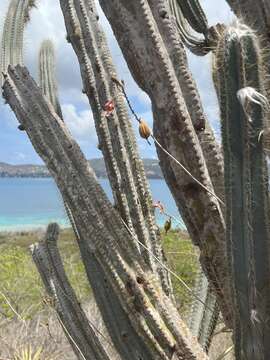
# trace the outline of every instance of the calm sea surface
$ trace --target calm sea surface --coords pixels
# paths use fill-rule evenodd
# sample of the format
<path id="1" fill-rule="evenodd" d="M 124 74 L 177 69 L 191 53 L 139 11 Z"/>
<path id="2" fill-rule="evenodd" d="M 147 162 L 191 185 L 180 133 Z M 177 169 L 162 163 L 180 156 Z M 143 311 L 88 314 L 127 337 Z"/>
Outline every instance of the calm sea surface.
<path id="1" fill-rule="evenodd" d="M 10 231 L 27 230 L 37 228 L 45 227 L 49 222 L 54 221 L 58 222 L 62 226 L 69 226 L 69 222 L 64 209 L 59 192 L 52 178 L 39 179 L 29 178 L 0 178 L 0 231 Z M 150 180 L 150 186 L 153 196 L 154 201 L 160 200 L 164 205 L 167 212 L 179 219 L 179 215 L 174 201 L 164 180 Z M 108 179 L 100 179 L 100 183 L 111 200 L 112 195 L 109 184 Z M 167 219 L 156 210 L 156 216 L 158 224 L 162 226 Z M 181 227 L 175 219 L 173 222 L 174 227 Z"/>

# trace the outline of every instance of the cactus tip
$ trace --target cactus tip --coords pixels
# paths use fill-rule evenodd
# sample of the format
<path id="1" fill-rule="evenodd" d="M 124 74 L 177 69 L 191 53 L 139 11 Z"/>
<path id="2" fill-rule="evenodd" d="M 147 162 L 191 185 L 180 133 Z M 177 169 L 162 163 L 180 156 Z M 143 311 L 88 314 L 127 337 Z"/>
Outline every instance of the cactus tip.
<path id="1" fill-rule="evenodd" d="M 233 39 L 236 38 L 240 39 L 245 36 L 256 36 L 255 32 L 249 27 L 240 21 L 239 20 L 235 20 L 232 24 L 232 25 L 227 28 L 227 32 L 229 36 L 229 39 Z"/>

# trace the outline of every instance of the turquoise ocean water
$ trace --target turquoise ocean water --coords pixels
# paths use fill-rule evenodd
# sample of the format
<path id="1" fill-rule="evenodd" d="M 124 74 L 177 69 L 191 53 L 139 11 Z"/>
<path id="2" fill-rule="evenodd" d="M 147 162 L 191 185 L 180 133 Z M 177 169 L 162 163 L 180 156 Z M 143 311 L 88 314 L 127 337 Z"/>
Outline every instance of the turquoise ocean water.
<path id="1" fill-rule="evenodd" d="M 0 178 L 0 231 L 18 231 L 29 230 L 37 228 L 44 228 L 49 222 L 56 221 L 62 226 L 69 226 L 69 222 L 64 209 L 59 192 L 52 178 Z M 155 180 L 150 180 L 150 186 L 154 201 L 160 201 L 164 205 L 167 212 L 179 219 L 179 215 L 175 203 L 164 180 Z M 108 179 L 99 179 L 100 183 L 111 200 L 112 196 L 109 184 Z M 160 214 L 156 209 L 157 223 L 162 227 L 166 220 L 165 216 Z M 173 221 L 174 226 L 181 227 L 177 221 Z"/>

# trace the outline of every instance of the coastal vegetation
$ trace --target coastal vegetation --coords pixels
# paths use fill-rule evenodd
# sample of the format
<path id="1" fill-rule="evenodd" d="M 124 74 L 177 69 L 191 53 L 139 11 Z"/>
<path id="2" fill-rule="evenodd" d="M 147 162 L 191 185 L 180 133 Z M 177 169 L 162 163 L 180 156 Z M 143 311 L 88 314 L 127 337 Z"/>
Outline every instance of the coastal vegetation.
<path id="1" fill-rule="evenodd" d="M 46 301 L 46 293 L 38 272 L 32 260 L 29 246 L 41 238 L 43 231 L 39 231 L 5 232 L 0 233 L 0 322 L 2 329 L 0 333 L 0 357 L 7 358 L 13 358 L 19 349 L 25 349 L 31 346 L 34 353 L 40 346 L 31 336 L 25 337 L 9 348 L 7 345 L 14 330 L 14 322 L 20 329 L 23 325 L 23 321 L 27 321 L 30 327 L 36 320 L 38 316 L 42 317 L 40 333 L 36 334 L 36 338 L 41 338 L 44 330 L 45 324 L 50 323 L 53 330 L 56 326 L 52 324 L 52 312 Z M 179 230 L 171 230 L 168 234 L 162 233 L 164 249 L 170 268 L 192 288 L 194 287 L 196 275 L 198 271 L 198 253 L 190 241 L 187 233 Z M 77 244 L 72 230 L 68 228 L 60 231 L 59 248 L 67 274 L 80 302 L 87 307 L 89 303 L 93 304 L 93 296 L 87 280 Z M 192 295 L 174 278 L 173 285 L 178 308 L 187 318 L 192 300 Z M 61 341 L 55 348 L 60 359 L 64 359 L 66 355 L 64 353 L 69 347 L 61 337 Z M 41 359 L 50 353 L 50 348 L 42 346 Z M 60 329 L 58 328 L 57 333 L 59 338 Z M 95 319 L 100 322 L 99 315 Z M 53 354 L 50 360 L 55 360 Z M 11 332 L 8 337 L 7 332 Z"/>
<path id="2" fill-rule="evenodd" d="M 42 309 L 41 296 L 45 296 L 44 287 L 34 264 L 29 250 L 29 246 L 39 240 L 42 236 L 42 230 L 39 231 L 5 232 L 0 233 L 0 312 L 1 321 L 5 318 L 12 318 L 17 316 L 12 311 L 12 307 L 25 319 L 34 315 Z M 163 233 L 162 237 L 163 239 L 164 250 L 171 269 L 179 275 L 190 287 L 193 287 L 196 275 L 198 271 L 198 255 L 186 232 L 178 230 L 172 230 L 167 234 Z M 59 248 L 67 274 L 74 289 L 78 297 L 81 302 L 86 302 L 92 292 L 87 281 L 76 240 L 71 228 L 61 230 L 59 244 Z M 191 295 L 175 278 L 173 281 L 176 299 L 179 308 L 187 313 L 192 300 Z M 11 308 L 3 296 L 4 293 L 12 306 Z"/>

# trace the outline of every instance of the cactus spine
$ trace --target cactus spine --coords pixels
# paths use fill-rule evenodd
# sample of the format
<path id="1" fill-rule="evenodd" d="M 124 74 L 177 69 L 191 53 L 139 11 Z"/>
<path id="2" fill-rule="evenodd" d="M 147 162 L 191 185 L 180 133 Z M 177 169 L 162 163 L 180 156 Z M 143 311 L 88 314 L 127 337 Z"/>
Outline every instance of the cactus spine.
<path id="1" fill-rule="evenodd" d="M 269 226 L 269 212 L 268 173 L 264 148 L 264 141 L 259 137 L 266 125 L 265 109 L 268 101 L 264 98 L 263 73 L 260 50 L 257 38 L 253 31 L 244 25 L 237 24 L 225 32 L 218 47 L 216 55 L 217 71 L 215 75 L 220 103 L 222 123 L 222 135 L 225 165 L 226 211 L 226 222 L 227 251 L 230 263 L 233 288 L 235 320 L 234 329 L 236 359 L 265 359 L 270 357 L 270 331 L 266 323 L 269 316 L 269 308 L 270 304 L 269 295 L 270 290 L 269 281 L 269 245 L 270 241 Z"/>

